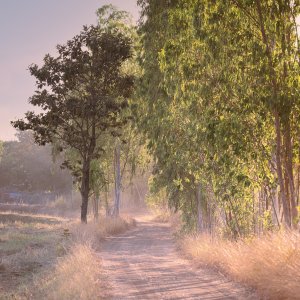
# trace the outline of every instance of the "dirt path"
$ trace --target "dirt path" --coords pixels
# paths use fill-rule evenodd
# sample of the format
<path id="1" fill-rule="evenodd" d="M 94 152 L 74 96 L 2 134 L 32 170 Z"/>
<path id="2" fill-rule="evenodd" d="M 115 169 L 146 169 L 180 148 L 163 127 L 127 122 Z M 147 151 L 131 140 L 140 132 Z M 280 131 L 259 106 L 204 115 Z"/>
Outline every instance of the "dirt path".
<path id="1" fill-rule="evenodd" d="M 155 300 L 166 299 L 255 299 L 254 296 L 250 297 L 247 291 L 216 273 L 206 270 L 197 270 L 193 268 L 189 262 L 179 257 L 168 225 L 147 221 L 140 221 L 135 229 L 130 231 L 123 235 L 109 238 L 104 244 L 101 253 L 103 260 L 103 265 L 109 281 L 112 286 L 112 299 L 153 299 Z"/>

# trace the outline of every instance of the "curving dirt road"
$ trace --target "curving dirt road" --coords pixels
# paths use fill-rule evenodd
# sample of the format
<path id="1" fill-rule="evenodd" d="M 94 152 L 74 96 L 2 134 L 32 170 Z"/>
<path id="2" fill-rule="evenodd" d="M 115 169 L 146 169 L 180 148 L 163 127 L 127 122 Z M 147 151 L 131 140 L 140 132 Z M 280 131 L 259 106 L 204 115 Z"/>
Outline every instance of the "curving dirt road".
<path id="1" fill-rule="evenodd" d="M 244 289 L 236 284 L 231 282 L 215 272 L 202 269 L 197 270 L 187 261 L 179 257 L 168 225 L 157 223 L 150 221 L 139 221 L 136 228 L 123 235 L 115 237 L 111 237 L 104 243 L 101 251 L 101 255 L 103 260 L 103 265 L 108 281 L 112 287 L 111 294 L 112 299 L 178 299 L 258 299 Z"/>

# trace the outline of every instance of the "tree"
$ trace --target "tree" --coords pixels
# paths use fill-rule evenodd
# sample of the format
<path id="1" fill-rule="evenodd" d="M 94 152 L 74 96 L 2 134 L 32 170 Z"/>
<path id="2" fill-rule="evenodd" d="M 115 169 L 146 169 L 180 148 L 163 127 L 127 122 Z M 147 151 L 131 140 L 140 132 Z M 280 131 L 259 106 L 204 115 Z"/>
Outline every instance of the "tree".
<path id="1" fill-rule="evenodd" d="M 136 51 L 138 44 L 138 37 L 135 26 L 133 24 L 131 16 L 128 12 L 119 10 L 112 5 L 105 5 L 97 10 L 98 21 L 99 25 L 104 24 L 109 32 L 120 31 L 132 41 L 132 57 L 124 65 L 123 70 L 126 74 L 130 74 L 135 78 L 139 70 L 136 59 Z M 114 172 L 113 176 L 114 180 L 114 205 L 112 215 L 118 218 L 120 209 L 121 201 L 122 179 L 128 159 L 130 149 L 127 149 L 124 161 L 124 167 L 121 169 L 122 152 L 125 144 L 131 144 L 131 136 L 129 132 L 130 125 L 120 129 L 111 141 L 107 140 L 107 144 L 114 147 L 111 149 L 113 165 Z M 131 106 L 129 109 L 123 111 L 123 117 L 131 117 Z M 129 99 L 129 104 L 131 104 L 131 99 Z M 109 178 L 106 179 L 109 183 Z"/>
<path id="2" fill-rule="evenodd" d="M 133 77 L 122 73 L 122 64 L 131 57 L 131 40 L 116 28 L 114 31 L 108 29 L 103 25 L 84 27 L 82 32 L 64 45 L 57 45 L 58 57 L 45 56 L 43 66 L 31 65 L 29 69 L 31 74 L 36 78 L 37 90 L 30 100 L 31 104 L 40 108 L 43 112 L 38 114 L 33 112 L 26 112 L 26 120 L 20 120 L 13 122 L 13 126 L 21 130 L 33 130 L 36 143 L 43 145 L 50 143 L 58 143 L 62 149 L 74 149 L 80 157 L 78 162 L 81 167 L 79 176 L 81 181 L 80 190 L 82 198 L 81 213 L 81 221 L 87 223 L 87 212 L 90 189 L 90 168 L 93 160 L 101 157 L 103 146 L 99 142 L 99 137 L 105 132 L 115 134 L 117 128 L 122 127 L 127 120 L 120 118 L 120 113 L 127 105 L 126 99 L 130 96 L 133 84 Z M 71 164 L 66 160 L 65 166 L 72 168 Z"/>
<path id="3" fill-rule="evenodd" d="M 211 228 L 216 213 L 232 235 L 244 235 L 256 232 L 261 219 L 273 209 L 278 224 L 282 217 L 287 227 L 298 220 L 296 206 L 299 201 L 299 176 L 294 176 L 299 170 L 299 125 L 296 121 L 299 117 L 299 45 L 296 18 L 299 14 L 299 1 L 258 1 L 254 0 L 210 1 L 189 0 L 179 1 L 140 0 L 143 17 L 140 24 L 143 47 L 140 60 L 143 74 L 139 90 L 138 117 L 138 126 L 147 138 L 149 148 L 155 159 L 154 182 L 158 188 L 167 188 L 170 205 L 181 209 L 186 222 L 197 219 L 197 209 L 202 210 L 199 223 Z"/>

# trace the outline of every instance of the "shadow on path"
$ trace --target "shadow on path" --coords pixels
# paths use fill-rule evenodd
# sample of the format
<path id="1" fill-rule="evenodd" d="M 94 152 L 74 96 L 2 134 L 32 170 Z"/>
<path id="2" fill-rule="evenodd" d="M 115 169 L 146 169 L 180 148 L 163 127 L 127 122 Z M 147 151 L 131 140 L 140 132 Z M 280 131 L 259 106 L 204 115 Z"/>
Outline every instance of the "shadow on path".
<path id="1" fill-rule="evenodd" d="M 174 241 L 168 225 L 156 223 L 149 221 L 138 222 L 137 227 L 123 235 L 115 237 L 110 237 L 103 245 L 101 252 L 101 256 L 103 260 L 103 266 L 109 281 L 112 286 L 112 299 L 205 299 L 258 299 L 251 296 L 249 292 L 215 272 L 204 269 L 194 270 L 189 262 L 180 258 L 176 250 Z"/>

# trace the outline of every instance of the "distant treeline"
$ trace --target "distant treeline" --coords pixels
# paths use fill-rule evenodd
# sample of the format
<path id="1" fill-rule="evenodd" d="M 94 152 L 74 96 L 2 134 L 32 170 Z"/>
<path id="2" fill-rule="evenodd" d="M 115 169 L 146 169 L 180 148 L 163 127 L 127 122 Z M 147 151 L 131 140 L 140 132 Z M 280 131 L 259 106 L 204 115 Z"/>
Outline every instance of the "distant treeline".
<path id="1" fill-rule="evenodd" d="M 9 141 L 3 142 L 2 154 L 0 164 L 0 189 L 8 189 L 11 191 L 28 191 L 37 192 L 46 191 L 59 194 L 71 191 L 72 179 L 68 171 L 62 170 L 60 167 L 61 162 L 59 157 L 54 163 L 50 146 L 42 147 L 35 144 L 30 132 L 22 132 L 17 134 L 18 140 L 16 141 Z"/>

